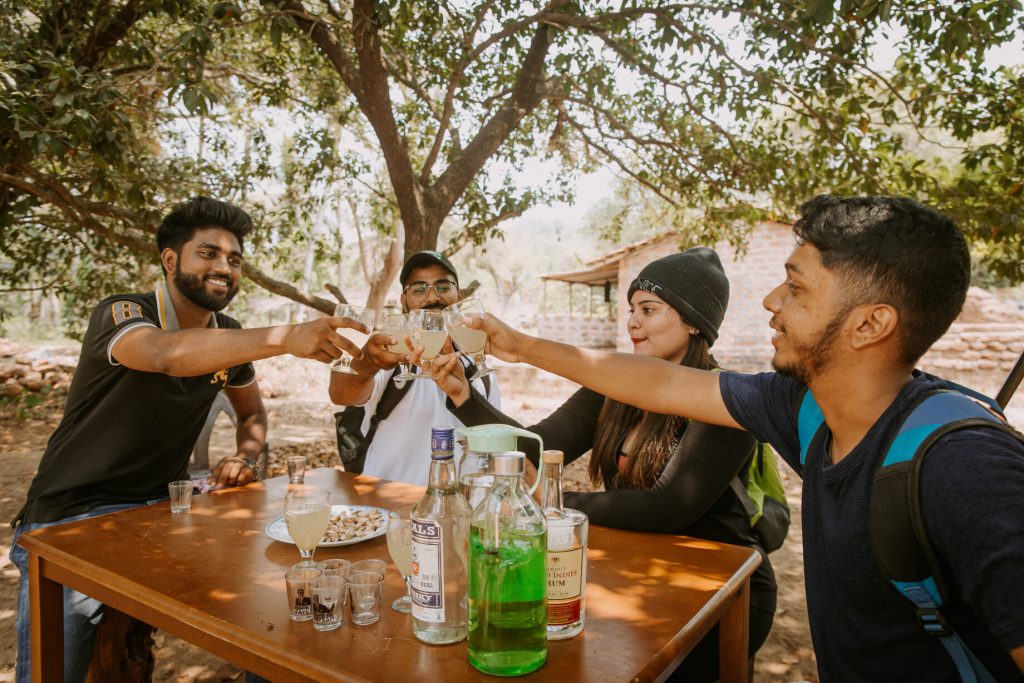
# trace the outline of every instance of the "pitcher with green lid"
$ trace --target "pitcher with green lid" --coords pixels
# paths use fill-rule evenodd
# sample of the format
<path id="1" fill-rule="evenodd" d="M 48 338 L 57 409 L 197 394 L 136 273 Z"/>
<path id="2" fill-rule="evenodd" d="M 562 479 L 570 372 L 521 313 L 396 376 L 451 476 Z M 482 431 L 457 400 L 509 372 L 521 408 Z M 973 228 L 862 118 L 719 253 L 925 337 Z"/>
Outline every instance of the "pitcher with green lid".
<path id="1" fill-rule="evenodd" d="M 458 466 L 458 476 L 460 489 L 473 509 L 484 499 L 493 486 L 494 478 L 491 468 L 491 456 L 497 453 L 519 450 L 517 446 L 517 438 L 522 437 L 537 440 L 539 453 L 543 452 L 543 443 L 541 437 L 533 432 L 503 424 L 489 424 L 472 427 L 460 427 L 455 430 L 463 447 L 463 454 Z M 537 477 L 528 492 L 532 495 L 539 484 L 541 477 Z"/>
<path id="2" fill-rule="evenodd" d="M 526 674 L 542 666 L 547 658 L 547 538 L 544 512 L 521 485 L 525 459 L 522 452 L 495 453 L 490 461 L 495 484 L 473 512 L 469 541 L 468 630 L 467 653 L 473 667 L 488 674 L 510 676 Z"/>

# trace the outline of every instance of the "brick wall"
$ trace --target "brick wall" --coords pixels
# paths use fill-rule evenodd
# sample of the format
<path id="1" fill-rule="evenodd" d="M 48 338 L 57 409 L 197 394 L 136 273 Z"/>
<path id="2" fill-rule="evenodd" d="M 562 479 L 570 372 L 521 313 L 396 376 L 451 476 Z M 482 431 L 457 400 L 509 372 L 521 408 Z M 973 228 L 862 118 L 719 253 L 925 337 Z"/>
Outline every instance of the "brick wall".
<path id="1" fill-rule="evenodd" d="M 731 369 L 754 371 L 768 368 L 771 356 L 769 315 L 760 303 L 768 291 L 784 279 L 783 264 L 795 245 L 789 225 L 765 223 L 759 226 L 752 232 L 745 255 L 737 256 L 735 249 L 723 241 L 715 245 L 730 281 L 730 303 L 717 341 L 712 350 L 717 360 Z M 643 267 L 652 261 L 678 251 L 679 242 L 673 236 L 629 255 L 619 263 L 618 318 L 624 323 L 618 327 L 616 341 L 617 349 L 629 352 L 632 348 L 624 322 L 628 317 L 628 304 L 626 297 L 629 285 Z"/>
<path id="2" fill-rule="evenodd" d="M 768 325 L 770 314 L 762 305 L 763 299 L 771 290 L 785 279 L 784 263 L 794 248 L 795 242 L 789 225 L 766 223 L 758 226 L 752 231 L 746 252 L 740 256 L 730 244 L 720 242 L 714 247 L 719 254 L 730 282 L 730 303 L 716 343 L 712 349 L 714 355 L 722 366 L 737 370 L 754 371 L 769 369 L 772 350 L 770 341 L 772 332 Z"/>

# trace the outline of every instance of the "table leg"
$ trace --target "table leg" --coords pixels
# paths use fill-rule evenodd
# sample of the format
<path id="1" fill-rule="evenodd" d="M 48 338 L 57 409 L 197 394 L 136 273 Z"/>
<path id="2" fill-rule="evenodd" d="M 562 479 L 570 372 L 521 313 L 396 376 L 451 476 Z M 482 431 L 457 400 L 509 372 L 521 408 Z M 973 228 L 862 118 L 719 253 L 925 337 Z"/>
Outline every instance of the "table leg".
<path id="1" fill-rule="evenodd" d="M 30 615 L 31 661 L 32 680 L 36 683 L 49 682 L 60 683 L 64 678 L 63 645 L 63 586 L 45 577 L 42 571 L 43 560 L 33 553 L 29 553 L 28 558 Z"/>
<path id="2" fill-rule="evenodd" d="M 719 666 L 720 683 L 747 683 L 748 677 L 749 642 L 749 580 L 745 580 L 734 598 L 733 602 L 720 621 L 719 634 L 720 661 Z"/>

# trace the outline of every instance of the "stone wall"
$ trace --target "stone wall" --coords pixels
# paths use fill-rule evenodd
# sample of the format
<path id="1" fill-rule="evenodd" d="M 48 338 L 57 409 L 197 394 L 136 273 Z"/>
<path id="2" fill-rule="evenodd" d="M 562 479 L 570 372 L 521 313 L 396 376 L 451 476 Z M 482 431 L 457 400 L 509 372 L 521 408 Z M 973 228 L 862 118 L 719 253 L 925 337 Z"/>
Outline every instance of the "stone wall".
<path id="1" fill-rule="evenodd" d="M 29 349 L 0 338 L 0 394 L 5 397 L 16 398 L 28 392 L 35 393 L 46 391 L 66 392 L 76 365 L 79 349 L 75 347 L 46 347 Z"/>

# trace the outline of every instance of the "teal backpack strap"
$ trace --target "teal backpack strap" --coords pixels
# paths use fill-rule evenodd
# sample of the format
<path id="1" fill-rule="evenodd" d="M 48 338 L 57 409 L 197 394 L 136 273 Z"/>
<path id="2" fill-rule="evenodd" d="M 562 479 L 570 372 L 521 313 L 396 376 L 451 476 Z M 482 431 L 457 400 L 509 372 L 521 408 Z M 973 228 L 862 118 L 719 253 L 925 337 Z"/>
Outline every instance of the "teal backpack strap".
<path id="1" fill-rule="evenodd" d="M 800 465 L 804 465 L 811 446 L 824 424 L 824 416 L 813 395 L 809 389 L 805 389 L 799 400 L 798 417 L 798 431 L 800 446 Z"/>
<path id="2" fill-rule="evenodd" d="M 988 407 L 984 407 L 960 391 L 956 385 L 952 390 L 936 390 L 922 395 L 910 408 L 888 446 L 883 463 L 875 473 L 869 508 L 869 538 L 874 558 L 883 574 L 899 592 L 916 606 L 918 619 L 925 633 L 938 638 L 951 657 L 964 683 L 995 683 L 993 677 L 946 621 L 941 612 L 946 589 L 937 556 L 927 536 L 921 509 L 920 494 L 920 477 L 924 461 L 931 445 L 944 435 L 966 427 L 983 426 L 1004 430 L 1023 442 L 1023 438 Z"/>

